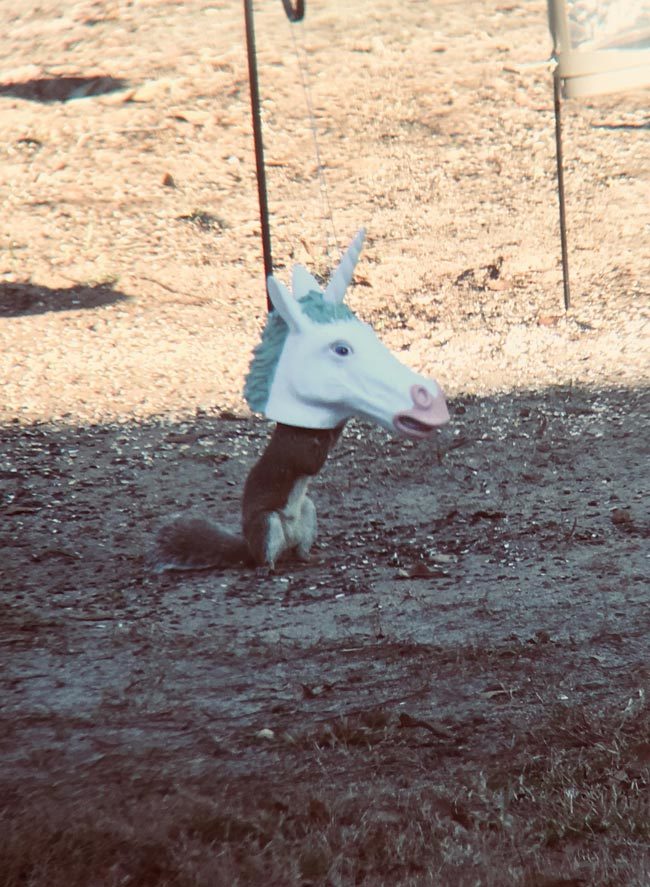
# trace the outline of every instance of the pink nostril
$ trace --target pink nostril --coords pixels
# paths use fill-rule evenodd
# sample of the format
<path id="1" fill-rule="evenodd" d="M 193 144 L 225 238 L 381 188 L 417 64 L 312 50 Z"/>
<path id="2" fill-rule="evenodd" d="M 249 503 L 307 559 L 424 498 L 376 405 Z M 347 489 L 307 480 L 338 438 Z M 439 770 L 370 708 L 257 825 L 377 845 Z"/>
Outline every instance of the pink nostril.
<path id="1" fill-rule="evenodd" d="M 413 385 L 410 392 L 414 405 L 425 409 L 431 406 L 433 402 L 433 398 L 430 392 L 422 385 Z"/>

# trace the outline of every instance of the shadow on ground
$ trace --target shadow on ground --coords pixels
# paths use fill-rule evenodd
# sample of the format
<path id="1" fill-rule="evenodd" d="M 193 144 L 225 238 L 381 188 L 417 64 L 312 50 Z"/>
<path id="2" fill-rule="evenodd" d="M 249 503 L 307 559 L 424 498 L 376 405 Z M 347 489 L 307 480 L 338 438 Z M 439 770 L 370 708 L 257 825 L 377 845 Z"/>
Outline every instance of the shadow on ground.
<path id="1" fill-rule="evenodd" d="M 125 79 L 108 76 L 61 76 L 36 78 L 25 81 L 0 84 L 0 96 L 5 96 L 43 103 L 66 102 L 71 100 L 107 94 L 127 88 L 129 84 Z"/>
<path id="2" fill-rule="evenodd" d="M 26 282 L 0 283 L 0 317 L 11 317 L 40 314 L 55 311 L 90 309 L 109 305 L 128 300 L 127 296 L 105 284 L 87 285 L 79 284 L 66 288 L 55 289 Z"/>
<path id="3" fill-rule="evenodd" d="M 155 576 L 145 561 L 157 525 L 173 513 L 189 507 L 234 525 L 244 476 L 266 442 L 268 425 L 245 417 L 84 427 L 14 426 L 0 430 L 2 585 L 0 712 L 0 851 L 6 887 L 102 884 L 174 885 L 473 885 L 551 887 L 570 884 L 645 887 L 649 877 L 648 573 L 647 452 L 650 400 L 648 390 L 589 391 L 565 388 L 482 398 L 458 398 L 451 404 L 452 422 L 433 443 L 412 445 L 351 422 L 312 491 L 321 522 L 320 547 L 310 565 L 289 564 L 274 576 L 242 570 Z"/>

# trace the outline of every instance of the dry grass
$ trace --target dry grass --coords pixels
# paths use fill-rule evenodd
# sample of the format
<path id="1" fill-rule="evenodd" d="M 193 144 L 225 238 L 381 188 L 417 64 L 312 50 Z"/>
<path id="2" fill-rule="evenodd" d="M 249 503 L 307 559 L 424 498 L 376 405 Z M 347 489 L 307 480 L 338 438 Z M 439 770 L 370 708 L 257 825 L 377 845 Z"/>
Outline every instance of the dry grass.
<path id="1" fill-rule="evenodd" d="M 650 816 L 649 801 L 650 717 L 640 698 L 624 711 L 599 712 L 559 709 L 544 723 L 483 759 L 474 751 L 460 757 L 427 730 L 416 745 L 413 732 L 377 713 L 318 726 L 312 735 L 271 745 L 259 773 L 220 781 L 217 771 L 199 782 L 155 769 L 154 761 L 135 774 L 123 758 L 84 780 L 54 778 L 48 790 L 6 797 L 0 840 L 3 887 L 88 887 L 92 885 L 168 885 L 172 887 L 267 885 L 469 885 L 533 887 L 584 885 L 647 887 L 650 876 Z"/>

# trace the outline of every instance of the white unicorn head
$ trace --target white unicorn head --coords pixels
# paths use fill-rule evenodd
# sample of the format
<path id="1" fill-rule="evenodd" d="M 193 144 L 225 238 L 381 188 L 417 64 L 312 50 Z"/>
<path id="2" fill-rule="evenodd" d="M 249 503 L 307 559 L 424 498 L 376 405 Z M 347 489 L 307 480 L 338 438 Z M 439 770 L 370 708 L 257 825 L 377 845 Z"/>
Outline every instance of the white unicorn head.
<path id="1" fill-rule="evenodd" d="M 316 429 L 335 428 L 353 416 L 369 419 L 392 432 L 413 439 L 423 438 L 450 419 L 444 395 L 438 383 L 416 373 L 401 363 L 379 340 L 370 326 L 360 321 L 343 302 L 365 237 L 363 228 L 357 235 L 324 291 L 310 273 L 300 265 L 293 267 L 292 293 L 272 275 L 268 279 L 268 290 L 274 310 L 269 314 L 260 344 L 255 349 L 244 389 L 244 396 L 253 411 L 264 413 L 268 418 L 284 424 Z"/>

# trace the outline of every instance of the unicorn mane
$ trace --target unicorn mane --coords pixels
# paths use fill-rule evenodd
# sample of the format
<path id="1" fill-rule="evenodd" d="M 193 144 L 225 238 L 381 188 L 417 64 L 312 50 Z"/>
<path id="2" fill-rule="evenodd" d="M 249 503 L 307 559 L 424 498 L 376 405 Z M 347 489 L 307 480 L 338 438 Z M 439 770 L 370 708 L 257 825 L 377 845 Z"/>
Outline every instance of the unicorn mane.
<path id="1" fill-rule="evenodd" d="M 244 398 L 253 412 L 264 413 L 268 400 L 276 369 L 289 332 L 287 324 L 277 311 L 273 310 L 268 314 L 266 323 L 262 333 L 261 341 L 255 347 L 244 386 Z M 304 314 L 313 322 L 323 324 L 339 321 L 359 321 L 355 314 L 342 302 L 326 302 L 321 291 L 310 290 L 306 295 L 297 300 Z"/>

